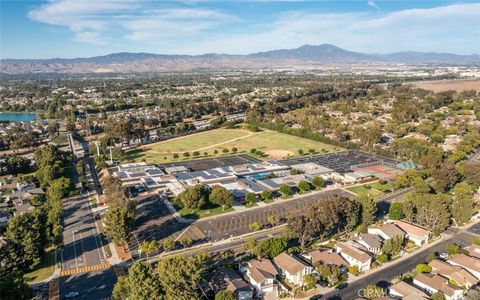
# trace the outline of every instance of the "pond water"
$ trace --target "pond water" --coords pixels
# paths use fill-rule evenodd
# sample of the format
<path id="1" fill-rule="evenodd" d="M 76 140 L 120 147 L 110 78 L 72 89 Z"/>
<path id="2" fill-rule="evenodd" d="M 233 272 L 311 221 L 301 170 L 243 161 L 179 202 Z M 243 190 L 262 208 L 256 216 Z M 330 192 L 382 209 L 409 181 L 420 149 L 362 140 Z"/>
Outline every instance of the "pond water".
<path id="1" fill-rule="evenodd" d="M 37 119 L 38 117 L 36 114 L 32 113 L 6 113 L 0 112 L 0 121 L 32 121 Z"/>

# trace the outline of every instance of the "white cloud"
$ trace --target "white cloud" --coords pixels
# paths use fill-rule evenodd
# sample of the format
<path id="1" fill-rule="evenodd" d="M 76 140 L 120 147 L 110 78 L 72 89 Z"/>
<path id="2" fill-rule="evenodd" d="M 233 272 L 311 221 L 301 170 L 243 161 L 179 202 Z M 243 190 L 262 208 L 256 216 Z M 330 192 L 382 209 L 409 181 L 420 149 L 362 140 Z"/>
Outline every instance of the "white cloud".
<path id="1" fill-rule="evenodd" d="M 349 50 L 370 53 L 380 53 L 412 50 L 476 53 L 480 52 L 480 3 L 451 5 L 427 9 L 411 9 L 384 14 L 372 13 L 313 13 L 305 11 L 294 11 L 283 14 L 266 30 L 255 33 L 248 32 L 235 35 L 219 35 L 202 43 L 193 45 L 189 50 L 194 53 L 201 53 L 221 50 L 227 53 L 247 53 L 282 48 L 292 48 L 307 44 L 331 43 Z"/>
<path id="2" fill-rule="evenodd" d="M 379 9 L 379 7 L 376 3 L 375 1 L 371 0 L 369 0 L 367 3 L 368 5 L 376 9 Z"/>
<path id="3" fill-rule="evenodd" d="M 110 23 L 109 18 L 115 14 L 128 11 L 137 7 L 137 2 L 133 0 L 54 0 L 44 4 L 39 7 L 28 12 L 28 17 L 32 20 L 52 25 L 63 26 L 74 32 L 74 38 L 78 41 L 97 44 L 103 42 L 102 33 L 108 31 Z"/>
<path id="4" fill-rule="evenodd" d="M 112 40 L 115 32 L 115 41 L 119 48 L 162 53 L 193 54 L 216 52 L 239 54 L 282 48 L 292 48 L 307 44 L 331 43 L 349 50 L 376 53 L 410 50 L 457 52 L 480 52 L 478 36 L 480 36 L 480 3 L 458 4 L 425 9 L 410 9 L 387 13 L 374 12 L 362 13 L 329 13 L 310 11 L 291 11 L 264 17 L 256 15 L 256 21 L 242 20 L 231 14 L 215 9 L 201 7 L 202 3 L 191 5 L 162 5 L 158 2 L 142 0 L 53 0 L 29 12 L 28 16 L 33 20 L 53 25 L 62 26 L 71 30 L 76 41 L 97 44 Z M 368 5 L 376 7 L 374 0 L 369 0 Z"/>

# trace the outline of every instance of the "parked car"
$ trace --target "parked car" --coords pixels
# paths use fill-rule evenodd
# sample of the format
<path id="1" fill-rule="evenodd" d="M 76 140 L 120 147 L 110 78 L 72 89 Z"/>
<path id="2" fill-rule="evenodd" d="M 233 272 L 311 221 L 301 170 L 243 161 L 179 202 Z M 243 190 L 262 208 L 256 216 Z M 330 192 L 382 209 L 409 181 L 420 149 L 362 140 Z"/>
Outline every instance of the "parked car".
<path id="1" fill-rule="evenodd" d="M 348 285 L 349 284 L 345 282 L 343 283 L 342 283 L 336 286 L 335 289 L 337 290 L 341 290 L 347 287 Z"/>
<path id="2" fill-rule="evenodd" d="M 79 292 L 73 291 L 71 292 L 70 292 L 66 294 L 65 293 L 65 298 L 70 299 L 70 298 L 74 298 L 79 296 Z"/>
<path id="3" fill-rule="evenodd" d="M 439 257 L 444 260 L 447 259 L 448 259 L 449 256 L 448 253 L 444 252 L 442 253 L 441 254 L 440 252 Z"/>

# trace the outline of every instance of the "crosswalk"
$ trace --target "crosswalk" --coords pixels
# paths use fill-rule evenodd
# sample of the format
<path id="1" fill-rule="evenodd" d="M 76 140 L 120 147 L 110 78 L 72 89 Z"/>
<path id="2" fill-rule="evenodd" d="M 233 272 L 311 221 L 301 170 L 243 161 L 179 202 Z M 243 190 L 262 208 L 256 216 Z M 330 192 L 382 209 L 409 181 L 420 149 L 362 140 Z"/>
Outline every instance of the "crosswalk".
<path id="1" fill-rule="evenodd" d="M 96 265 L 82 267 L 74 269 L 66 270 L 62 270 L 61 275 L 61 276 L 65 276 L 79 274 L 97 270 L 106 269 L 110 268 L 110 264 L 108 263 L 104 263 L 100 264 L 96 264 Z"/>

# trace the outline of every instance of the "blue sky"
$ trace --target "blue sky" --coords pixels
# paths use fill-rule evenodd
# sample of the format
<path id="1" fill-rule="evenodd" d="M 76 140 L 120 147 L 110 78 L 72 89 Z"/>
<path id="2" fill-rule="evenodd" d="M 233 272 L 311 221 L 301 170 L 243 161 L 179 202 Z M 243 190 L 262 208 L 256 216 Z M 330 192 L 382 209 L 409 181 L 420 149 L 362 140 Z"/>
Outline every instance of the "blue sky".
<path id="1" fill-rule="evenodd" d="M 449 52 L 463 54 L 480 53 L 480 1 L 432 1 L 394 0 L 377 1 L 373 0 L 341 1 L 275 1 L 263 0 L 223 1 L 193 0 L 177 1 L 129 0 L 0 0 L 0 58 L 19 58 L 86 57 L 117 52 L 146 52 L 166 54 L 189 54 L 218 53 L 241 54 L 285 48 L 294 48 L 306 44 L 317 44 L 330 43 L 349 50 L 370 53 L 383 53 L 408 50 L 419 51 Z"/>

